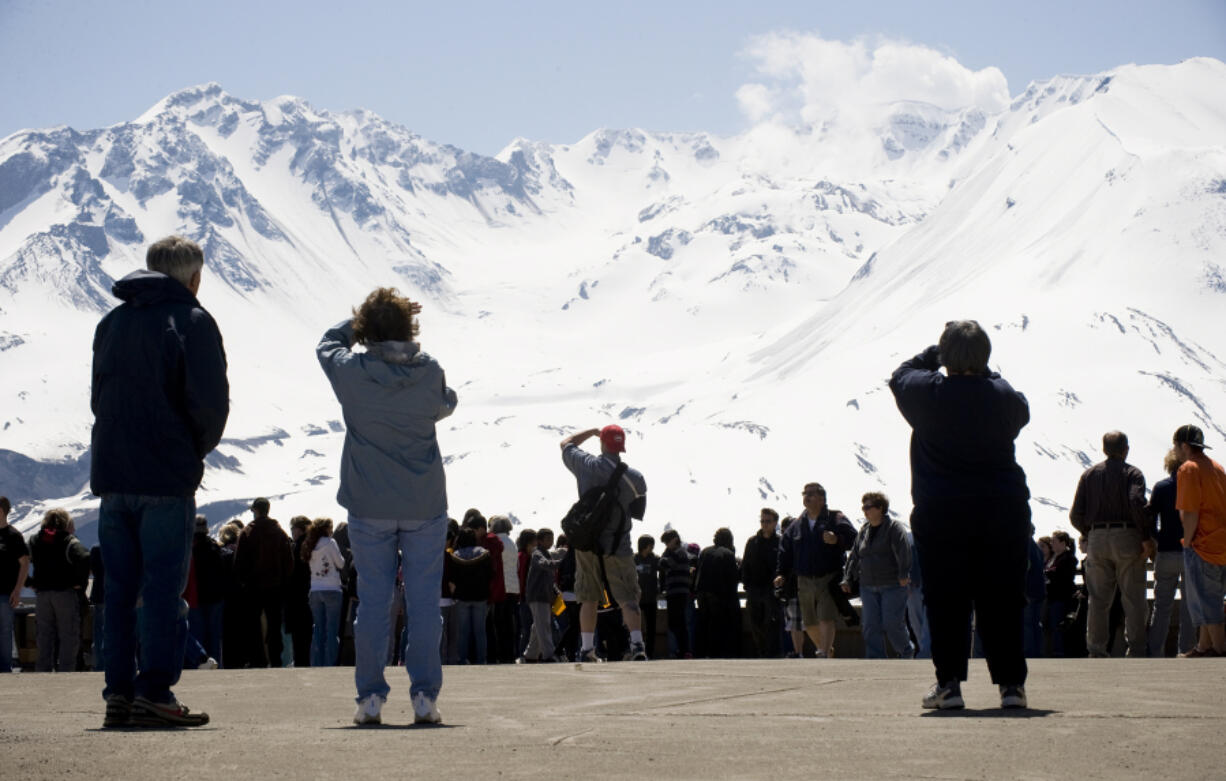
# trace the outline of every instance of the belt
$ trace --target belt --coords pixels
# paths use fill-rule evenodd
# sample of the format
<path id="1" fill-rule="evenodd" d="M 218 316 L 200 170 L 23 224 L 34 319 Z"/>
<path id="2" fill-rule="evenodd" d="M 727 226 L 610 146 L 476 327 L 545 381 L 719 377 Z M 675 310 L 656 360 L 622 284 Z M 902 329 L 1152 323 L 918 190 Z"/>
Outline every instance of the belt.
<path id="1" fill-rule="evenodd" d="M 1103 524 L 1095 524 L 1091 526 L 1091 530 L 1102 529 L 1133 528 L 1133 524 L 1129 523 L 1107 523 Z"/>

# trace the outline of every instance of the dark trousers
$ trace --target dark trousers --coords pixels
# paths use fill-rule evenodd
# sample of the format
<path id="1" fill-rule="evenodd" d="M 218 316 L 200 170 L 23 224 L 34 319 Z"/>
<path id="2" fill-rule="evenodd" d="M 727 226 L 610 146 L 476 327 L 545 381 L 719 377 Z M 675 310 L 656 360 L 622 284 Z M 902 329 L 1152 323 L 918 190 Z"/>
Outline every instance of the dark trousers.
<path id="1" fill-rule="evenodd" d="M 658 608 L 656 600 L 652 600 L 640 602 L 640 607 L 642 623 L 642 631 L 644 639 L 646 653 L 650 659 L 655 659 L 656 637 L 656 623 Z"/>
<path id="2" fill-rule="evenodd" d="M 293 653 L 293 662 L 295 667 L 310 667 L 311 649 L 314 626 L 314 621 L 309 603 L 304 594 L 294 594 L 287 603 L 285 607 L 285 617 L 286 628 L 291 638 Z"/>
<path id="3" fill-rule="evenodd" d="M 735 596 L 729 597 L 701 592 L 698 596 L 698 635 L 696 643 L 696 656 L 711 658 L 735 658 L 739 656 L 739 643 L 741 631 L 741 620 L 739 604 Z"/>
<path id="4" fill-rule="evenodd" d="M 561 636 L 558 644 L 558 648 L 568 660 L 574 660 L 579 650 L 580 641 L 579 606 L 577 602 L 567 601 L 565 605 L 565 610 L 559 618 L 559 622 L 562 626 Z"/>
<path id="5" fill-rule="evenodd" d="M 517 648 L 518 630 L 518 615 L 520 600 L 519 595 L 508 593 L 503 601 L 491 603 L 491 618 L 493 635 L 489 638 L 490 650 L 489 658 L 490 662 L 509 663 L 514 662 L 521 649 Z"/>
<path id="6" fill-rule="evenodd" d="M 251 607 L 249 637 L 252 649 L 250 659 L 252 666 L 281 668 L 283 646 L 282 635 L 283 593 L 277 589 L 260 590 L 254 589 L 248 593 Z M 262 627 L 260 619 L 264 619 Z"/>
<path id="7" fill-rule="evenodd" d="M 777 658 L 779 655 L 782 618 L 782 605 L 774 595 L 773 589 L 769 587 L 747 587 L 746 606 L 748 610 L 752 636 L 757 655 L 761 658 Z"/>
<path id="8" fill-rule="evenodd" d="M 687 609 L 691 599 L 688 594 L 682 595 L 668 595 L 666 599 L 668 627 L 676 645 L 678 658 L 684 657 L 690 650 Z"/>
<path id="9" fill-rule="evenodd" d="M 938 682 L 965 681 L 967 676 L 972 609 L 993 683 L 1000 685 L 1019 685 L 1025 682 L 1027 669 L 1024 652 L 1023 622 L 1030 516 L 1029 504 L 1026 500 L 979 497 L 916 505 L 912 515 L 912 528 L 920 563 L 932 643 L 932 654 Z"/>

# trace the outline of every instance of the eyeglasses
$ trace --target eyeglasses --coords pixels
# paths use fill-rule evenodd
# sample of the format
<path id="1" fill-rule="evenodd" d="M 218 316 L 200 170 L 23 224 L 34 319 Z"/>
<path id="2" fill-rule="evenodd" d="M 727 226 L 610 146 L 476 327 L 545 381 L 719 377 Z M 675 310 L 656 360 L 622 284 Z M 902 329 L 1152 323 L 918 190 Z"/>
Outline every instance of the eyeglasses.
<path id="1" fill-rule="evenodd" d="M 814 491 L 804 492 L 803 496 L 807 497 L 814 496 L 824 496 L 824 494 L 820 492 Z"/>
<path id="2" fill-rule="evenodd" d="M 866 512 L 872 509 L 878 509 L 880 506 L 873 504 L 863 505 L 861 509 Z"/>

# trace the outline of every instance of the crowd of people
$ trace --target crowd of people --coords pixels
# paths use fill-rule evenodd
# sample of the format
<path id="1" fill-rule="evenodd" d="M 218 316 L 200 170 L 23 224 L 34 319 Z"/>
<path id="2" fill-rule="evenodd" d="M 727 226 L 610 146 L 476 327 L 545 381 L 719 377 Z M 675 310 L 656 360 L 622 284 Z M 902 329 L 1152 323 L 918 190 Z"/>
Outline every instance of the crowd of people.
<path id="1" fill-rule="evenodd" d="M 0 609 L 4 643 L 12 639 L 13 612 L 28 581 L 37 592 L 38 670 L 75 669 L 86 580 L 93 573 L 94 664 L 105 671 L 103 727 L 200 727 L 210 717 L 179 702 L 172 690 L 184 667 L 328 666 L 342 662 L 342 640 L 352 636 L 358 725 L 377 724 L 390 691 L 384 668 L 399 663 L 408 673 L 415 723 L 438 723 L 443 664 L 646 661 L 653 657 L 834 656 L 838 622 L 860 626 L 864 657 L 931 657 L 937 680 L 922 701 L 923 708 L 961 708 L 971 649 L 984 656 L 1004 708 L 1026 708 L 1027 655 L 1111 654 L 1113 603 L 1122 611 L 1127 656 L 1164 653 L 1176 585 L 1183 584 L 1180 655 L 1189 658 L 1226 655 L 1226 470 L 1206 456 L 1203 431 L 1190 424 L 1176 430 L 1164 480 L 1148 495 L 1141 470 L 1127 463 L 1128 437 L 1111 431 L 1102 440 L 1106 460 L 1085 471 L 1068 515 L 1084 554 L 1084 587 L 1077 588 L 1073 537 L 1061 531 L 1035 541 L 1026 476 L 1015 456 L 1015 440 L 1031 415 L 1025 397 L 988 367 L 991 341 L 976 321 L 950 321 L 938 342 L 896 368 L 888 385 L 911 431 L 911 526 L 903 526 L 880 491 L 862 494 L 859 528 L 827 503 L 827 489 L 815 481 L 803 486 L 803 510 L 793 519 L 764 508 L 739 560 L 730 528 L 719 528 L 705 549 L 669 528 L 657 542 L 645 534 L 631 545 L 631 526 L 647 512 L 647 480 L 624 460 L 626 434 L 617 424 L 578 431 L 560 441 L 562 464 L 574 476 L 578 497 L 556 537 L 550 528 L 515 530 L 510 518 L 469 510 L 459 522 L 449 518 L 444 466 L 434 427 L 458 405 L 441 366 L 419 347 L 419 305 L 390 288 L 377 288 L 347 319 L 326 330 L 315 351 L 347 424 L 336 500 L 349 513 L 345 523 L 295 516 L 286 533 L 263 497 L 250 503 L 251 520 L 225 523 L 214 540 L 194 504 L 207 456 L 219 442 L 229 413 L 227 362 L 218 327 L 197 299 L 205 260 L 199 245 L 171 236 L 149 247 L 146 268 L 117 281 L 112 291 L 124 302 L 101 319 L 94 340 L 91 490 L 101 497 L 98 548 L 87 552 L 75 537 L 68 512 L 52 509 L 27 543 L 6 524 L 10 501 L 0 497 L 0 583 L 11 596 Z M 1155 605 L 1148 613 L 1144 576 L 1148 559 L 1155 561 Z M 656 645 L 660 597 L 666 605 L 667 649 Z"/>

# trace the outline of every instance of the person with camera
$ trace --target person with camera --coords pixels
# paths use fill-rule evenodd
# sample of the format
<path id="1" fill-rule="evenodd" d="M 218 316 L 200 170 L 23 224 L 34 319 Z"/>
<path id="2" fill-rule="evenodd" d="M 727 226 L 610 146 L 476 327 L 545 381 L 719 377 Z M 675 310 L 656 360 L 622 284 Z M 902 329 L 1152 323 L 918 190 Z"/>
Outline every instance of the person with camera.
<path id="1" fill-rule="evenodd" d="M 625 625 L 630 633 L 630 656 L 633 661 L 646 661 L 647 657 L 641 628 L 640 591 L 630 538 L 631 519 L 643 519 L 646 505 L 646 484 L 641 472 L 627 466 L 616 488 L 618 505 L 612 519 L 600 534 L 599 543 L 602 554 L 576 549 L 576 593 L 580 606 L 580 661 L 595 662 L 601 661 L 594 649 L 598 607 L 610 598 L 619 605 Z M 564 438 L 560 444 L 564 466 L 575 476 L 580 498 L 591 489 L 606 485 L 621 462 L 621 453 L 625 452 L 625 432 L 619 425 L 609 425 L 601 429 L 591 428 Z M 601 455 L 597 456 L 584 451 L 580 446 L 592 437 L 599 437 Z"/>
<path id="2" fill-rule="evenodd" d="M 897 367 L 889 383 L 900 412 L 913 430 L 910 446 L 913 506 L 911 525 L 921 568 L 937 681 L 922 701 L 925 708 L 949 709 L 965 707 L 959 684 L 967 678 L 972 609 L 993 682 L 999 686 L 1002 708 L 1027 708 L 1024 686 L 1027 674 L 1023 637 L 1023 618 L 1031 516 L 1026 475 L 1015 459 L 1014 440 L 1029 421 L 1028 401 L 1005 380 L 988 369 L 991 346 L 989 336 L 975 320 L 948 322 L 938 342 Z"/>
<path id="3" fill-rule="evenodd" d="M 407 640 L 404 657 L 416 723 L 441 723 L 437 702 L 442 683 L 439 596 L 448 521 L 444 464 L 437 440 L 435 424 L 453 413 L 458 400 L 437 360 L 422 352 L 418 340 L 420 306 L 391 288 L 378 288 L 370 293 L 352 317 L 327 330 L 316 348 L 317 357 L 341 406 L 346 427 L 337 503 L 348 510 L 348 538 L 357 575 L 358 615 L 354 630 L 355 678 L 358 705 L 353 721 L 360 725 L 381 723 L 381 708 L 391 690 L 384 676 L 390 632 L 389 614 L 399 567 L 403 573 Z"/>

